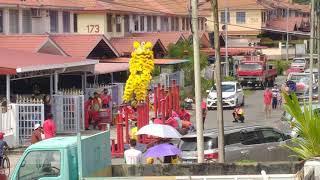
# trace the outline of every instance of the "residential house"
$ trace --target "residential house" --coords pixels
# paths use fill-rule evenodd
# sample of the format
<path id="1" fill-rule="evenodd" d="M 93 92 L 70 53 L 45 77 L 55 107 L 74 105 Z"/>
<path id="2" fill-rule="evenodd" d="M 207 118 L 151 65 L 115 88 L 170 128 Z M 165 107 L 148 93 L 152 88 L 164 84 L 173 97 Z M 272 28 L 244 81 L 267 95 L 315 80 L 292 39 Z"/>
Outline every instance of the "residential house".
<path id="1" fill-rule="evenodd" d="M 219 15 L 220 31 L 224 31 L 225 24 L 227 21 L 228 27 L 227 25 L 229 35 L 237 37 L 255 37 L 268 28 L 272 28 L 276 30 L 283 30 L 283 26 L 287 25 L 285 20 L 287 15 L 287 10 L 289 10 L 289 21 L 295 21 L 294 25 L 297 25 L 299 30 L 301 24 L 306 25 L 300 22 L 302 21 L 297 21 L 297 19 L 306 19 L 306 22 L 308 22 L 309 12 L 309 6 L 294 3 L 290 0 L 245 0 L 247 1 L 231 0 L 226 1 L 222 0 L 219 0 L 218 4 L 219 6 Z M 200 7 L 200 11 L 204 11 L 207 16 L 207 31 L 213 31 L 213 21 L 210 2 L 205 2 Z M 275 26 L 271 25 L 273 21 L 282 20 L 282 24 Z"/>
<path id="2" fill-rule="evenodd" d="M 40 0 L 42 1 L 34 0 L 0 0 L 0 34 L 42 34 L 47 32 L 54 33 L 72 33 L 76 27 L 74 25 L 74 11 L 84 8 L 79 4 L 75 3 L 71 0 Z"/>
<path id="3" fill-rule="evenodd" d="M 149 32 L 167 32 L 188 31 L 191 29 L 189 11 L 189 1 L 185 0 L 152 0 L 148 1 L 134 0 L 116 0 L 112 1 L 92 0 L 88 0 L 84 9 L 78 11 L 76 15 L 77 27 L 77 32 L 83 34 L 104 34 L 108 37 L 122 37 L 130 33 Z M 199 19 L 199 26 L 200 30 L 205 30 L 205 19 L 203 15 Z"/>

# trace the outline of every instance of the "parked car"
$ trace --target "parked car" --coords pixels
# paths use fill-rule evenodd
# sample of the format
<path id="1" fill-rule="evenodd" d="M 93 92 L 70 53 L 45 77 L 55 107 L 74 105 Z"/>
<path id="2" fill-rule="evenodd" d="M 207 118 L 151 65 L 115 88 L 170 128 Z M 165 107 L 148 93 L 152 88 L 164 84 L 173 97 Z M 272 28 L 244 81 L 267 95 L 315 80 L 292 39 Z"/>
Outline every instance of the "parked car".
<path id="1" fill-rule="evenodd" d="M 290 159 L 294 160 L 289 156 L 293 154 L 290 150 L 281 146 L 291 142 L 291 136 L 283 133 L 275 129 L 270 127 L 258 126 L 248 126 L 246 127 L 225 127 L 225 158 L 226 162 L 232 162 L 240 160 L 269 161 L 286 161 Z M 181 157 L 183 163 L 195 163 L 197 160 L 197 141 L 196 134 L 189 134 L 182 137 L 178 145 L 182 152 Z M 217 161 L 219 155 L 218 152 L 218 142 L 217 144 L 218 130 L 216 129 L 212 129 L 204 131 L 204 155 L 207 162 Z"/>
<path id="2" fill-rule="evenodd" d="M 299 95 L 303 95 L 306 90 L 308 89 L 309 85 L 310 74 L 308 73 L 289 73 L 287 80 L 290 80 L 296 83 L 297 91 L 296 89 L 296 94 Z M 314 73 L 313 76 L 313 84 L 315 84 L 317 82 Z"/>
<path id="3" fill-rule="evenodd" d="M 222 91 L 223 107 L 234 107 L 238 105 L 244 105 L 244 94 L 243 90 L 241 86 L 238 82 L 234 81 L 224 81 L 226 82 L 222 82 Z M 217 95 L 216 88 L 217 87 L 213 86 L 210 91 L 206 91 L 209 93 L 207 99 L 207 105 L 208 109 L 213 109 L 217 107 Z"/>
<path id="4" fill-rule="evenodd" d="M 281 117 L 281 122 L 280 126 L 276 127 L 285 133 L 288 134 L 292 137 L 297 137 L 297 129 L 292 127 L 292 121 L 296 120 L 288 113 L 289 112 L 284 111 Z M 318 104 L 313 104 L 312 107 L 313 111 L 317 113 L 320 113 L 320 105 Z M 304 107 L 305 106 L 301 105 L 302 112 L 304 112 Z"/>
<path id="5" fill-rule="evenodd" d="M 302 94 L 298 96 L 298 100 L 302 102 L 304 101 L 308 101 L 309 99 L 309 89 L 306 89 L 303 94 Z M 312 92 L 313 91 L 312 95 L 312 99 L 314 100 L 318 100 L 318 86 L 313 86 Z"/>
<path id="6" fill-rule="evenodd" d="M 301 57 L 302 58 L 298 57 L 300 58 L 294 58 L 291 65 L 292 68 L 298 68 L 303 70 L 307 68 L 307 61 L 306 59 Z"/>

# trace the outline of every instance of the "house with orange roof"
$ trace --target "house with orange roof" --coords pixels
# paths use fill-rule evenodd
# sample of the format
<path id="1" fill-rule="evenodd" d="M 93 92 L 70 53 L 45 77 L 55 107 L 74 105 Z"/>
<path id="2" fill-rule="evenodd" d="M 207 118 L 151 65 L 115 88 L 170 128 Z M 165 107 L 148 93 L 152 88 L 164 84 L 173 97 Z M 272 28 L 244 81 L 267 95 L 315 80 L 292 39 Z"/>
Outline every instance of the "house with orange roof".
<path id="1" fill-rule="evenodd" d="M 273 29 L 279 31 L 286 31 L 282 29 L 286 24 L 286 18 L 288 13 L 289 21 L 294 21 L 293 25 L 288 25 L 291 27 L 297 26 L 297 30 L 305 29 L 305 27 L 300 27 L 302 21 L 308 23 L 309 21 L 309 5 L 304 5 L 295 3 L 291 0 L 244 0 L 246 1 L 232 0 L 225 1 L 223 0 L 218 0 L 219 10 L 219 16 L 220 30 L 223 31 L 223 28 L 226 22 L 228 23 L 228 35 L 235 37 L 256 37 L 267 29 Z M 213 21 L 210 2 L 205 2 L 200 7 L 200 11 L 204 12 L 207 16 L 207 31 L 213 31 Z M 282 21 L 279 23 L 272 23 L 275 21 Z M 288 29 L 293 31 L 293 28 Z M 287 9 L 289 12 L 287 13 Z"/>
<path id="2" fill-rule="evenodd" d="M 131 33 L 160 32 L 171 32 L 188 31 L 191 29 L 189 13 L 189 1 L 185 0 L 115 0 L 111 1 L 93 0 L 83 1 L 84 9 L 79 10 L 76 14 L 77 32 L 81 34 L 105 34 L 107 38 L 116 37 L 123 37 Z M 199 26 L 200 30 L 205 30 L 205 17 L 200 15 Z"/>
<path id="3" fill-rule="evenodd" d="M 74 11 L 82 9 L 84 7 L 75 0 L 23 0 L 0 0 L 0 34 L 42 34 L 46 32 L 53 33 L 72 33 L 76 27 L 74 25 Z"/>

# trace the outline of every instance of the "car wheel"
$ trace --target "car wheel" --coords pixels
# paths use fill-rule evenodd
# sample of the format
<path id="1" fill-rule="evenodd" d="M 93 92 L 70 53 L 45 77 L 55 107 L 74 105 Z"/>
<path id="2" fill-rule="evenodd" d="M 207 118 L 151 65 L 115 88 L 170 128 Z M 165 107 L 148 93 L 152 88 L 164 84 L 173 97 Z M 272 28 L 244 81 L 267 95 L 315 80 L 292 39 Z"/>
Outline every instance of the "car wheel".
<path id="1" fill-rule="evenodd" d="M 243 95 L 243 99 L 241 105 L 242 106 L 246 105 L 245 104 L 245 100 Z"/>

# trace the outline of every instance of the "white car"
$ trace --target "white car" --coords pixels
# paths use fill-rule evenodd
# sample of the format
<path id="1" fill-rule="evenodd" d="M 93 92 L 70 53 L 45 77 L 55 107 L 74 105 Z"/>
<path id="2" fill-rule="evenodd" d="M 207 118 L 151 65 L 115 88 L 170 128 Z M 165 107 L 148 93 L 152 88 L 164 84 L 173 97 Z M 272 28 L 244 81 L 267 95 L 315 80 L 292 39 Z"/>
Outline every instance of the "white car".
<path id="1" fill-rule="evenodd" d="M 307 66 L 307 60 L 304 58 L 294 58 L 291 65 L 292 68 L 298 68 L 304 70 Z"/>
<path id="2" fill-rule="evenodd" d="M 225 81 L 227 82 L 222 82 L 222 101 L 223 107 L 235 107 L 238 105 L 244 105 L 244 94 L 243 90 L 241 86 L 238 82 L 232 81 Z M 217 107 L 217 95 L 215 86 L 213 87 L 212 87 L 210 91 L 206 91 L 209 93 L 207 99 L 207 105 L 208 109 L 213 109 Z"/>

